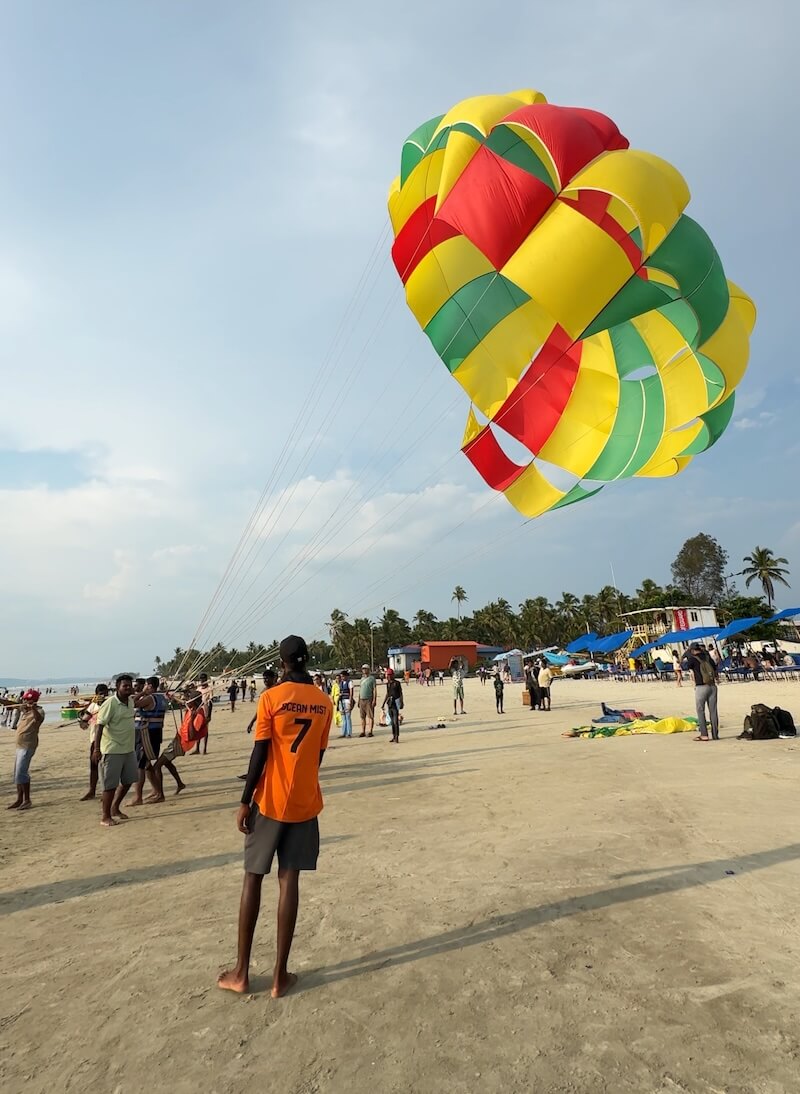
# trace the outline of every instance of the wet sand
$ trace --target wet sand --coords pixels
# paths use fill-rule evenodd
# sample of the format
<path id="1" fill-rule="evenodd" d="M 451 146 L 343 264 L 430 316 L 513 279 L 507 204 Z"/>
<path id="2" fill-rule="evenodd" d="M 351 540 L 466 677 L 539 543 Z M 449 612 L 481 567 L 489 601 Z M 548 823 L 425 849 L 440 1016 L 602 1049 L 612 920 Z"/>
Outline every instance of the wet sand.
<path id="1" fill-rule="evenodd" d="M 5 1092 L 274 1092 L 278 1094 L 429 1092 L 780 1094 L 800 1090 L 797 900 L 800 893 L 800 838 L 796 834 L 800 743 L 735 741 L 751 702 L 781 704 L 800 717 L 800 682 L 722 685 L 722 742 L 701 746 L 685 735 L 566 741 L 560 733 L 597 715 L 599 699 L 661 715 L 692 713 L 691 687 L 556 681 L 551 714 L 523 710 L 519 686 L 506 687 L 506 715 L 495 715 L 493 689 L 467 681 L 467 715 L 453 720 L 450 687 L 408 688 L 400 747 L 390 745 L 386 728 L 372 740 L 334 741 L 323 767 L 322 851 L 318 873 L 304 876 L 292 967 L 302 977 L 295 992 L 277 1002 L 267 992 L 274 952 L 275 879 L 266 879 L 249 996 L 235 997 L 214 988 L 215 976 L 234 959 L 242 848 L 233 820 L 251 743 L 244 730 L 254 708 L 215 713 L 208 756 L 178 761 L 189 790 L 163 805 L 134 811 L 124 827 L 100 829 L 98 804 L 77 802 L 85 788 L 87 735 L 73 724 L 46 726 L 32 766 L 34 809 L 27 814 L 0 813 L 0 954 L 0 1087 Z M 0 765 L 10 781 L 14 737 L 0 729 Z M 426 729 L 444 715 L 447 729 Z"/>

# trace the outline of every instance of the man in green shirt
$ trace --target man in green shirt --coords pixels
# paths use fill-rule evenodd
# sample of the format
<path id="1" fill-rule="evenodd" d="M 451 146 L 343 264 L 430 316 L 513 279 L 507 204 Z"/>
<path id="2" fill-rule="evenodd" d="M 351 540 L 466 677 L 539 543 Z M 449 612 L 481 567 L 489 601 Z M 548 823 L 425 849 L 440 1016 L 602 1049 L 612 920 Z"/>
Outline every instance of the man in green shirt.
<path id="1" fill-rule="evenodd" d="M 119 821 L 129 819 L 120 810 L 121 803 L 133 783 L 137 781 L 138 771 L 135 750 L 135 732 L 134 707 L 132 698 L 133 682 L 131 675 L 123 674 L 117 677 L 115 693 L 106 700 L 97 714 L 93 753 L 97 760 L 102 788 L 102 812 L 101 825 L 105 827 L 116 826 Z"/>
<path id="2" fill-rule="evenodd" d="M 361 721 L 361 737 L 374 737 L 374 717 L 376 693 L 376 680 L 368 665 L 364 664 L 362 668 L 362 675 L 359 685 L 359 694 L 358 703 Z M 370 731 L 367 733 L 367 726 Z"/>

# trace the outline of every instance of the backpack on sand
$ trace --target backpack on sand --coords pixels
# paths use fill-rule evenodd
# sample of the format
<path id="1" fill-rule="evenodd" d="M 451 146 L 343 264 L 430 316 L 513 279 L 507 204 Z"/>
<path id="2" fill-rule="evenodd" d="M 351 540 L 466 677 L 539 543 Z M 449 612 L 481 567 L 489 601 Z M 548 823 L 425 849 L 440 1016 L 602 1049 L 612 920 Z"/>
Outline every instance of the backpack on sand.
<path id="1" fill-rule="evenodd" d="M 772 709 L 762 704 L 754 704 L 751 708 L 751 714 L 745 717 L 743 731 L 738 739 L 755 740 L 764 740 L 777 739 L 780 735 L 780 724 Z"/>
<path id="2" fill-rule="evenodd" d="M 783 738 L 788 738 L 795 737 L 797 733 L 793 717 L 791 713 L 779 707 L 775 707 L 772 712 L 778 722 L 779 730 L 779 736 Z"/>

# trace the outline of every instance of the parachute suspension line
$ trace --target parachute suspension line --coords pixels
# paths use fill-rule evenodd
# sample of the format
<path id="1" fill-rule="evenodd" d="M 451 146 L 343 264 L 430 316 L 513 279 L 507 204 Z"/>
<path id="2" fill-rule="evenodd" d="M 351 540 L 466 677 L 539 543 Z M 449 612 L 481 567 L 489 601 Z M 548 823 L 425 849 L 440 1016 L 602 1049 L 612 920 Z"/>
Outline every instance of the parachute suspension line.
<path id="1" fill-rule="evenodd" d="M 247 565 L 254 552 L 257 556 L 282 513 L 292 500 L 307 467 L 322 442 L 322 433 L 318 430 L 312 436 L 301 459 L 305 461 L 287 496 L 279 497 L 267 520 L 256 529 L 257 534 L 252 537 L 249 546 L 232 575 L 226 597 L 228 601 L 227 614 L 231 611 L 230 601 L 236 595 L 253 564 Z M 333 413 L 338 407 L 346 396 L 346 387 L 366 358 L 367 343 L 362 350 L 341 388 L 332 407 L 327 408 L 326 413 Z M 306 403 L 299 414 L 306 416 L 313 414 L 322 397 L 322 385 L 315 389 L 315 396 L 310 405 Z M 385 320 L 385 316 L 396 298 L 390 298 L 387 303 L 370 337 L 371 341 Z M 263 492 L 258 514 L 259 520 L 266 508 L 266 494 L 274 483 L 274 475 Z M 222 605 L 218 605 L 216 615 L 222 609 Z M 288 455 L 282 462 L 288 462 Z M 206 624 L 207 630 L 210 623 L 210 619 Z M 293 433 L 299 432 L 295 426 Z M 236 606 L 241 602 L 241 595 Z"/>
<path id="2" fill-rule="evenodd" d="M 341 383 L 339 395 L 334 406 L 328 409 L 330 414 L 335 413 L 342 401 L 346 396 L 347 383 L 352 382 L 359 368 L 365 359 L 367 350 L 385 321 L 386 316 L 390 308 L 397 299 L 393 290 L 389 297 L 379 318 L 367 340 L 363 346 L 346 379 Z M 277 506 L 273 509 L 272 520 L 268 527 L 261 529 L 262 539 L 266 539 L 269 533 L 275 526 L 281 514 L 291 501 L 296 491 L 297 487 L 311 460 L 321 444 L 321 437 L 318 436 L 316 444 L 312 451 L 306 450 L 307 459 L 302 469 L 297 475 L 293 486 L 288 497 L 283 499 L 282 506 Z M 426 237 L 431 230 L 432 224 L 426 228 L 409 259 L 406 270 L 414 260 L 418 251 L 424 244 Z M 388 238 L 391 232 L 391 226 L 386 223 L 383 235 L 373 252 L 373 258 L 378 248 L 383 247 L 383 237 Z M 256 578 L 260 575 L 274 556 L 280 544 L 275 547 Z M 362 313 L 370 293 L 368 293 L 360 303 L 359 315 Z M 344 327 L 348 317 L 345 317 L 340 324 L 340 330 Z M 315 389 L 318 402 L 321 397 L 321 390 Z M 429 173 L 432 167 L 429 162 L 425 170 Z M 235 606 L 239 605 L 244 597 L 240 597 Z M 320 481 L 314 496 L 322 486 Z M 307 406 L 303 413 L 309 414 Z M 251 583 L 246 592 L 250 590 L 254 582 Z M 389 256 L 384 256 L 384 264 L 387 260 Z M 468 321 L 468 315 L 462 324 Z M 474 308 L 470 308 L 470 315 Z M 251 550 L 248 554 L 248 558 L 252 550 L 251 544 Z M 343 351 L 339 351 L 339 357 Z M 286 539 L 284 535 L 282 542 Z"/>
<path id="3" fill-rule="evenodd" d="M 298 514 L 292 526 L 284 534 L 280 541 L 275 546 L 259 571 L 251 581 L 247 588 L 232 607 L 230 607 L 223 619 L 218 625 L 221 626 L 226 622 L 227 622 L 235 608 L 238 607 L 266 568 L 269 563 L 275 555 L 292 530 L 296 525 L 300 518 L 301 514 Z M 472 305 L 469 311 L 465 315 L 459 327 L 455 330 L 445 348 L 445 351 L 458 336 L 464 325 L 468 323 L 475 309 L 479 306 L 485 295 L 490 290 L 490 285 L 487 285 L 481 294 Z M 266 593 L 263 593 L 257 602 L 258 607 L 254 606 L 246 613 L 244 626 L 251 626 L 255 624 L 254 611 L 261 611 L 265 598 L 269 596 L 269 590 L 277 583 L 274 580 L 272 584 L 268 589 Z M 308 562 L 312 561 L 318 552 L 313 552 L 311 558 L 307 557 L 302 560 L 299 565 L 296 564 L 292 576 L 296 576 Z M 308 503 L 310 505 L 321 488 L 322 483 L 321 481 L 317 484 L 317 488 Z M 361 503 L 362 507 L 372 498 L 370 497 L 365 497 Z M 401 515 L 391 527 L 395 527 L 402 517 L 402 513 Z M 335 529 L 328 538 L 327 543 L 335 534 Z M 299 478 L 295 484 L 292 494 L 299 484 Z M 443 468 L 439 468 L 434 474 L 440 473 Z M 395 464 L 391 470 L 395 470 L 399 464 Z M 408 455 L 399 462 L 403 463 L 408 457 Z M 269 608 L 264 609 L 265 611 L 270 609 L 276 605 L 272 604 Z M 453 402 L 454 406 L 458 401 L 458 396 Z M 351 491 L 354 489 L 355 485 L 355 480 L 351 487 Z M 375 487 L 371 496 L 374 496 L 374 493 L 378 491 Z M 299 587 L 303 587 L 308 582 L 306 581 Z M 407 405 L 412 401 L 416 394 L 414 395 Z M 409 494 L 409 501 L 413 497 Z M 362 352 L 366 352 L 366 345 L 364 349 Z M 380 523 L 380 520 L 379 520 L 374 523 Z M 448 464 L 450 462 L 449 458 L 447 462 Z M 384 479 L 389 476 L 385 475 Z M 428 476 L 429 480 L 432 476 Z M 238 630 L 237 635 L 240 633 Z M 334 557 L 340 557 L 338 555 Z M 284 602 L 282 600 L 278 602 Z M 431 432 L 432 430 L 427 431 Z"/>
<path id="4" fill-rule="evenodd" d="M 288 431 L 284 445 L 258 501 L 243 531 L 235 549 L 189 644 L 192 649 L 199 640 L 204 628 L 212 617 L 213 610 L 223 596 L 223 591 L 232 574 L 246 542 L 257 524 L 261 510 L 276 478 L 286 461 L 289 441 L 296 437 L 297 427 L 305 411 L 302 407 L 298 412 L 293 428 Z M 321 380 L 330 364 L 336 345 L 342 334 L 359 297 L 363 296 L 366 285 L 374 286 L 373 276 L 376 262 L 384 251 L 391 227 L 385 221 L 367 261 L 329 347 L 321 361 L 315 378 L 312 382 L 312 390 Z M 184 666 L 182 661 L 179 671 Z"/>

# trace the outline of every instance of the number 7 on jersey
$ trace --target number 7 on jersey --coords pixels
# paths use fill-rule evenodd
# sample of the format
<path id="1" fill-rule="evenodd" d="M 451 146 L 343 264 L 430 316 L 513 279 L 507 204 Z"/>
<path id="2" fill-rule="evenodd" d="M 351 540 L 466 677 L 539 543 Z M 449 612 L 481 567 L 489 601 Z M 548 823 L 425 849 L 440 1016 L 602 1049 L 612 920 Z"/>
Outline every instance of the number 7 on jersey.
<path id="1" fill-rule="evenodd" d="M 294 720 L 293 724 L 301 726 L 300 731 L 294 739 L 290 749 L 291 753 L 296 753 L 302 741 L 312 725 L 312 719 L 301 719 L 299 718 Z"/>

